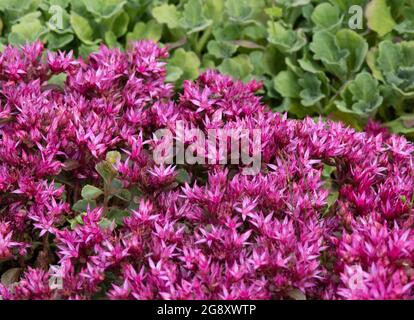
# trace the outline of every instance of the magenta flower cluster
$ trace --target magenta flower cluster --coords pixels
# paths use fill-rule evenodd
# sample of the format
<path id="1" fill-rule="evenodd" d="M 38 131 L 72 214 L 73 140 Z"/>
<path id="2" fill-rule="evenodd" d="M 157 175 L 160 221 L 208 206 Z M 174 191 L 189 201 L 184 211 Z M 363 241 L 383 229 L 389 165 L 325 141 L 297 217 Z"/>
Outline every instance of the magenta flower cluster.
<path id="1" fill-rule="evenodd" d="M 14 270 L 14 279 L 0 283 L 0 294 L 2 299 L 359 299 L 409 299 L 414 297 L 414 232 L 413 228 L 414 146 L 403 137 L 393 135 L 371 122 L 365 132 L 357 132 L 339 123 L 320 120 L 291 120 L 262 104 L 256 93 L 262 85 L 255 81 L 245 84 L 213 71 L 207 71 L 194 82 L 186 81 L 181 93 L 165 82 L 167 50 L 149 41 L 139 41 L 125 52 L 103 47 L 85 60 L 75 59 L 70 52 L 45 53 L 40 42 L 19 48 L 6 47 L 0 57 L 0 274 L 10 274 Z M 261 169 L 259 174 L 251 176 L 241 174 L 242 165 L 156 165 L 151 152 L 161 141 L 153 134 L 157 129 L 167 128 L 175 133 L 177 119 L 202 130 L 244 128 L 261 130 Z M 122 156 L 111 163 L 116 180 L 133 195 L 124 201 L 108 196 L 102 179 L 95 169 L 109 151 L 119 151 Z M 71 208 L 79 201 L 82 188 L 89 183 L 106 191 L 98 198 L 96 207 L 88 206 L 83 214 Z M 116 208 L 124 213 L 119 222 L 111 219 L 110 208 Z M 61 286 L 51 286 L 51 274 L 61 280 Z"/>

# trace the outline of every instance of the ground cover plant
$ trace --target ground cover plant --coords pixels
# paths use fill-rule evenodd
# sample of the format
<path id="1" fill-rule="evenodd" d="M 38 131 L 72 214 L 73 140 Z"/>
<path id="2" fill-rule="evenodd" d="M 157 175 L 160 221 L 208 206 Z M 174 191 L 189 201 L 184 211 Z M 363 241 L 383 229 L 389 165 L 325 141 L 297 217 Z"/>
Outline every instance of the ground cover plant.
<path id="1" fill-rule="evenodd" d="M 145 39 L 159 41 L 168 47 L 171 55 L 167 70 L 167 81 L 180 87 L 184 80 L 193 80 L 206 69 L 213 68 L 246 82 L 252 79 L 263 81 L 264 85 L 259 93 L 275 110 L 288 113 L 289 117 L 298 118 L 321 115 L 345 122 L 358 129 L 362 129 L 371 118 L 381 121 L 392 131 L 413 138 L 413 90 L 412 83 L 414 12 L 412 0 L 300 0 L 253 1 L 243 0 L 182 0 L 178 1 L 118 0 L 14 0 L 0 2 L 0 14 L 2 29 L 2 43 L 20 44 L 40 38 L 51 49 L 73 49 L 75 54 L 85 57 L 103 43 L 111 47 L 125 48 L 130 41 Z"/>
<path id="2" fill-rule="evenodd" d="M 177 91 L 165 80 L 168 51 L 149 40 L 132 43 L 127 52 L 103 46 L 84 60 L 75 58 L 70 52 L 45 52 L 41 42 L 28 44 L 20 48 L 7 46 L 0 55 L 0 294 L 3 299 L 359 299 L 413 299 L 414 272 L 413 189 L 413 146 L 405 137 L 392 134 L 377 123 L 370 122 L 363 133 L 339 123 L 321 119 L 294 120 L 273 111 L 256 95 L 262 84 L 254 80 L 244 83 L 215 71 L 207 71 L 193 81 L 184 81 L 183 89 Z M 154 134 L 157 129 L 167 128 L 175 133 L 178 119 L 188 128 L 261 129 L 261 168 L 257 175 L 242 175 L 243 164 L 162 165 L 155 162 L 153 151 L 164 141 Z M 194 140 L 177 136 L 186 145 L 193 145 Z"/>

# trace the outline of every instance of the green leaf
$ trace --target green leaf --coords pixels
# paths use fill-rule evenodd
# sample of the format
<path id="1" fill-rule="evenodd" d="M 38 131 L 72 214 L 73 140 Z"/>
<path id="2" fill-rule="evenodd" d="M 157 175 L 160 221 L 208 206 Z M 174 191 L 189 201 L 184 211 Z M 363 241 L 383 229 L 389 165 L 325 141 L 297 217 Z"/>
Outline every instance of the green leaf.
<path id="1" fill-rule="evenodd" d="M 66 220 L 70 223 L 70 227 L 73 231 L 78 225 L 83 225 L 84 223 L 82 218 L 88 214 L 86 212 L 82 212 L 78 215 L 74 217 L 76 218 Z"/>
<path id="2" fill-rule="evenodd" d="M 283 54 L 273 46 L 269 46 L 264 49 L 264 53 L 263 57 L 264 59 L 265 73 L 271 76 L 277 75 L 280 71 L 284 70 L 286 66 L 285 61 L 285 55 Z"/>
<path id="3" fill-rule="evenodd" d="M 350 113 L 367 118 L 372 116 L 382 103 L 383 99 L 379 92 L 378 82 L 369 72 L 360 72 L 354 80 L 350 82 L 346 90 L 341 95 L 344 100 L 335 102 L 336 105 L 341 112 Z"/>
<path id="4" fill-rule="evenodd" d="M 321 92 L 321 87 L 322 83 L 315 74 L 306 73 L 303 78 L 298 80 L 299 85 L 304 89 L 300 91 L 300 96 L 302 105 L 306 106 L 310 106 L 314 105 L 326 96 Z"/>
<path id="5" fill-rule="evenodd" d="M 183 70 L 179 67 L 168 64 L 166 68 L 167 69 L 166 82 L 173 82 L 177 81 L 181 78 L 183 74 Z"/>
<path id="6" fill-rule="evenodd" d="M 58 34 L 54 32 L 49 32 L 46 37 L 45 40 L 47 41 L 48 45 L 48 49 L 52 50 L 61 48 L 72 42 L 74 38 L 73 34 L 63 34 L 65 35 Z"/>
<path id="7" fill-rule="evenodd" d="M 62 8 L 66 8 L 69 4 L 70 0 L 48 0 L 48 1 L 50 5 L 51 6 L 56 5 Z"/>
<path id="8" fill-rule="evenodd" d="M 180 13 L 177 11 L 176 6 L 167 4 L 163 4 L 163 5 L 156 7 L 153 8 L 151 12 L 156 21 L 159 23 L 167 24 L 168 28 L 172 29 L 176 28 L 180 26 L 179 22 L 180 18 Z"/>
<path id="9" fill-rule="evenodd" d="M 100 42 L 100 39 L 98 39 L 94 40 L 94 33 L 92 28 L 87 19 L 76 13 L 72 11 L 71 15 L 70 16 L 70 23 L 74 31 L 79 39 L 84 43 L 88 45 L 92 45 L 96 44 Z"/>
<path id="10" fill-rule="evenodd" d="M 113 32 L 111 31 L 107 31 L 106 33 L 105 31 L 104 38 L 105 42 L 108 46 L 108 47 L 112 48 L 117 47 L 120 45 L 117 40 L 117 38 Z"/>
<path id="11" fill-rule="evenodd" d="M 410 20 L 405 20 L 396 26 L 395 27 L 394 29 L 400 34 L 404 36 L 409 34 L 412 35 L 414 34 L 414 22 L 411 18 Z"/>
<path id="12" fill-rule="evenodd" d="M 91 185 L 86 185 L 82 188 L 81 195 L 84 199 L 92 200 L 96 199 L 101 195 L 103 194 L 103 191 L 96 187 Z"/>
<path id="13" fill-rule="evenodd" d="M 108 219 L 109 218 L 103 218 L 98 222 L 99 226 L 103 229 L 107 229 L 112 227 L 113 225 L 113 221 Z"/>
<path id="14" fill-rule="evenodd" d="M 296 32 L 290 29 L 285 28 L 281 23 L 269 21 L 267 30 L 268 32 L 268 41 L 276 46 L 280 50 L 284 53 L 292 53 L 297 51 L 301 49 L 306 43 L 306 38 L 302 30 Z"/>
<path id="15" fill-rule="evenodd" d="M 31 42 L 36 40 L 40 35 L 43 29 L 41 22 L 37 19 L 32 20 L 25 20 L 19 23 L 12 26 L 11 31 L 8 37 L 10 44 L 17 45 L 23 44 L 26 42 Z"/>
<path id="16" fill-rule="evenodd" d="M 392 31 L 396 24 L 391 14 L 390 6 L 387 6 L 387 0 L 371 0 L 369 4 L 368 4 L 366 8 L 366 12 L 367 24 L 370 29 L 378 33 L 379 36 L 382 37 L 391 31 Z"/>
<path id="17" fill-rule="evenodd" d="M 188 34 L 201 31 L 205 29 L 212 24 L 212 19 L 206 19 L 203 13 L 202 1 L 198 0 L 189 0 L 184 6 L 184 10 L 181 17 L 179 21 L 180 25 L 185 29 L 186 29 Z"/>
<path id="18" fill-rule="evenodd" d="M 246 80 L 250 80 L 249 76 L 250 76 L 254 68 L 250 61 L 249 56 L 242 54 L 230 59 L 230 58 L 225 59 L 218 67 L 218 70 L 223 73 L 231 76 L 235 79 Z"/>
<path id="19" fill-rule="evenodd" d="M 285 7 L 290 8 L 294 8 L 303 6 L 307 5 L 312 1 L 310 0 L 276 0 L 276 4 L 277 3 L 284 6 Z"/>
<path id="20" fill-rule="evenodd" d="M 6 271 L 2 273 L 0 281 L 1 284 L 7 287 L 10 286 L 19 281 L 20 275 L 21 274 L 23 269 L 21 268 L 11 268 Z"/>
<path id="21" fill-rule="evenodd" d="M 89 12 L 98 17 L 106 19 L 110 18 L 121 11 L 123 7 L 127 2 L 128 1 L 122 0 L 83 0 L 83 3 Z"/>
<path id="22" fill-rule="evenodd" d="M 338 7 L 326 2 L 327 3 L 322 3 L 317 6 L 312 13 L 311 18 L 312 22 L 316 25 L 316 30 L 325 30 L 323 29 L 330 30 L 336 28 L 341 25 L 343 18 L 340 11 Z"/>
<path id="23" fill-rule="evenodd" d="M 225 9 L 230 18 L 230 20 L 240 23 L 244 23 L 248 22 L 252 15 L 253 11 L 251 4 L 252 3 L 247 0 L 229 0 L 225 1 Z"/>
<path id="24" fill-rule="evenodd" d="M 221 28 L 214 28 L 212 32 L 216 41 L 226 41 L 235 40 L 239 39 L 240 33 L 240 28 L 236 27 L 238 26 L 234 24 L 228 24 Z"/>
<path id="25" fill-rule="evenodd" d="M 336 37 L 327 31 L 319 31 L 314 34 L 312 43 L 310 44 L 310 48 L 314 53 L 314 59 L 321 60 L 323 64 L 327 70 L 341 78 L 345 77 L 347 73 L 347 62 L 346 60 L 349 55 L 349 51 L 341 49 L 338 44 Z"/>
<path id="26" fill-rule="evenodd" d="M 151 20 L 146 23 L 142 22 L 140 22 L 136 23 L 132 32 L 127 33 L 127 43 L 138 40 L 146 39 L 150 39 L 156 41 L 157 41 L 161 38 L 162 32 L 162 25 L 158 24 L 155 20 Z"/>
<path id="27" fill-rule="evenodd" d="M 307 116 L 312 112 L 309 111 L 313 109 L 308 108 L 304 108 L 299 102 L 297 99 L 287 98 L 286 97 L 283 101 L 282 108 L 281 110 L 286 111 L 290 112 L 289 113 L 294 115 L 299 118 L 303 118 Z"/>
<path id="28" fill-rule="evenodd" d="M 229 42 L 225 41 L 221 41 L 211 40 L 207 45 L 208 52 L 217 58 L 222 59 L 226 58 L 230 58 L 237 50 L 237 46 Z"/>
<path id="29" fill-rule="evenodd" d="M 277 7 L 270 7 L 265 9 L 265 13 L 270 17 L 274 18 L 278 18 L 282 17 L 283 13 L 283 8 Z"/>
<path id="30" fill-rule="evenodd" d="M 329 1 L 333 3 L 337 6 L 344 12 L 348 11 L 351 6 L 354 5 L 358 5 L 362 7 L 365 5 L 368 0 L 331 0 Z"/>
<path id="31" fill-rule="evenodd" d="M 306 296 L 303 292 L 298 289 L 293 289 L 288 292 L 288 296 L 294 300 L 307 300 L 306 297 Z"/>
<path id="32" fill-rule="evenodd" d="M 189 183 L 191 182 L 191 178 L 187 171 L 183 169 L 179 169 L 177 173 L 176 179 L 180 184 Z"/>
<path id="33" fill-rule="evenodd" d="M 395 73 L 397 70 L 400 63 L 402 59 L 402 53 L 398 45 L 391 42 L 391 41 L 387 40 L 380 43 L 379 46 L 379 53 L 377 61 L 380 68 L 383 72 L 388 73 Z"/>
<path id="34" fill-rule="evenodd" d="M 222 24 L 223 20 L 224 6 L 224 2 L 221 0 L 204 0 L 204 5 L 203 10 L 204 16 L 208 19 L 212 20 L 214 24 Z"/>
<path id="35" fill-rule="evenodd" d="M 72 206 L 72 210 L 78 212 L 86 212 L 88 208 L 91 210 L 97 207 L 96 202 L 95 200 L 83 199 L 78 201 Z"/>
<path id="36" fill-rule="evenodd" d="M 120 152 L 116 151 L 108 151 L 106 155 L 106 161 L 108 161 L 111 165 L 115 164 L 121 160 L 121 156 Z"/>
<path id="37" fill-rule="evenodd" d="M 392 132 L 396 134 L 402 134 L 406 135 L 410 138 L 414 138 L 414 125 L 413 127 L 414 119 L 414 114 L 403 114 L 402 116 L 396 119 L 385 124 L 391 131 Z"/>
<path id="38" fill-rule="evenodd" d="M 49 77 L 48 84 L 51 85 L 55 85 L 61 87 L 63 90 L 65 82 L 67 78 L 67 74 L 63 73 L 58 74 L 54 75 L 50 78 Z M 70 158 L 63 163 L 63 170 L 68 171 L 73 170 L 79 167 L 79 162 Z"/>
<path id="39" fill-rule="evenodd" d="M 181 79 L 187 79 L 192 80 L 198 77 L 199 73 L 200 61 L 198 57 L 194 52 L 190 51 L 186 51 L 182 48 L 178 48 L 174 53 L 170 61 L 171 66 L 179 67 L 183 71 Z"/>
<path id="40" fill-rule="evenodd" d="M 365 60 L 366 55 L 368 51 L 368 44 L 366 40 L 360 35 L 354 31 L 349 29 L 342 29 L 336 33 L 336 38 L 339 48 L 343 50 L 347 50 L 349 54 L 346 59 L 347 60 L 348 72 L 358 72 L 362 65 Z"/>
<path id="41" fill-rule="evenodd" d="M 114 196 L 122 200 L 127 202 L 131 201 L 131 193 L 126 189 L 121 189 L 114 193 Z"/>
<path id="42" fill-rule="evenodd" d="M 296 64 L 296 61 L 290 57 L 286 57 L 285 60 L 286 66 L 287 64 L 288 69 L 295 73 L 296 76 L 300 78 L 301 77 L 305 74 L 304 73 L 302 69 Z"/>
<path id="43" fill-rule="evenodd" d="M 117 208 L 110 208 L 109 212 L 108 213 L 108 220 L 110 220 L 115 221 L 116 225 L 121 226 L 123 225 L 123 219 L 126 217 L 130 216 L 130 213 L 126 210 L 121 209 Z"/>
<path id="44" fill-rule="evenodd" d="M 267 34 L 267 30 L 265 26 L 261 24 L 259 25 L 251 25 L 244 28 L 243 29 L 243 33 L 242 31 L 243 38 L 245 37 L 251 39 L 255 41 L 266 39 Z M 238 40 L 241 41 L 243 40 Z"/>
<path id="45" fill-rule="evenodd" d="M 328 208 L 329 208 L 336 203 L 339 197 L 339 192 L 337 191 L 331 191 L 328 196 L 327 198 L 327 202 Z"/>
<path id="46" fill-rule="evenodd" d="M 317 75 L 319 80 L 321 80 L 324 85 L 329 89 L 330 87 L 330 80 L 326 75 L 323 68 L 314 62 L 311 58 L 306 55 L 303 58 L 298 60 L 299 65 L 304 71 Z M 329 91 L 326 93 L 329 94 Z"/>
<path id="47" fill-rule="evenodd" d="M 210 54 L 207 53 L 203 55 L 202 60 L 203 58 L 201 65 L 202 65 L 201 70 L 214 69 L 216 68 L 215 58 Z M 168 70 L 168 67 L 167 68 Z"/>
<path id="48" fill-rule="evenodd" d="M 120 191 L 118 190 L 121 190 L 123 186 L 122 181 L 116 178 L 114 179 L 113 179 L 111 183 L 110 190 L 111 194 L 115 194 L 116 193 Z"/>
<path id="49" fill-rule="evenodd" d="M 414 41 L 395 43 L 390 42 L 392 41 L 384 41 L 379 44 L 379 50 L 377 62 L 379 68 L 382 72 L 387 83 L 400 95 L 404 98 L 409 98 L 414 97 Z"/>
<path id="50" fill-rule="evenodd" d="M 116 172 L 111 164 L 107 161 L 102 161 L 97 164 L 96 164 L 95 168 L 96 170 L 104 180 L 107 184 L 108 183 L 116 176 Z"/>
<path id="51" fill-rule="evenodd" d="M 374 47 L 368 51 L 366 59 L 367 65 L 368 65 L 370 69 L 372 74 L 377 80 L 384 81 L 384 79 L 381 72 L 378 67 L 376 62 L 378 57 L 378 48 Z"/>
<path id="52" fill-rule="evenodd" d="M 30 12 L 18 18 L 16 22 L 21 22 L 19 23 L 26 22 L 31 22 L 39 19 L 41 16 L 42 15 L 41 12 L 36 10 L 37 11 L 31 12 Z"/>
<path id="53" fill-rule="evenodd" d="M 112 31 L 116 37 L 117 38 L 118 38 L 122 36 L 127 32 L 129 20 L 129 16 L 126 12 L 122 11 L 119 15 L 117 15 L 112 24 Z"/>
<path id="54" fill-rule="evenodd" d="M 99 48 L 99 46 L 95 45 L 89 45 L 81 44 L 78 50 L 79 50 L 79 55 L 85 59 L 89 56 L 89 54 L 98 50 Z"/>
<path id="55" fill-rule="evenodd" d="M 255 51 L 251 53 L 250 52 L 249 58 L 254 68 L 253 71 L 254 74 L 259 76 L 263 76 L 266 72 L 266 66 L 265 62 L 264 53 L 261 51 Z"/>
<path id="56" fill-rule="evenodd" d="M 292 71 L 288 70 L 279 73 L 274 79 L 274 88 L 283 96 L 281 97 L 290 98 L 299 98 L 300 96 L 301 87 L 299 86 L 297 77 L 295 75 Z"/>

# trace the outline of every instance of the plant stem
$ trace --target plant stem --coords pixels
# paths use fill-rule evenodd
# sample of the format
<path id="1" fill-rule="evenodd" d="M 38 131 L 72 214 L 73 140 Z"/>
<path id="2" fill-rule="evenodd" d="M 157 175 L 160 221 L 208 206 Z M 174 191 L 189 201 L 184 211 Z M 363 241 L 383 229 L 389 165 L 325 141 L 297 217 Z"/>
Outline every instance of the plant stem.
<path id="1" fill-rule="evenodd" d="M 349 79 L 344 83 L 332 97 L 328 102 L 325 108 L 325 114 L 327 114 L 331 112 L 332 110 L 333 104 L 337 97 L 346 89 L 349 84 L 353 79 Z"/>
<path id="2" fill-rule="evenodd" d="M 109 183 L 104 182 L 104 197 L 103 208 L 103 212 L 104 216 L 106 216 L 108 211 L 108 207 L 110 195 L 110 187 L 112 180 L 112 179 L 107 182 Z"/>
<path id="3" fill-rule="evenodd" d="M 207 41 L 211 34 L 212 30 L 212 25 L 205 30 L 203 34 L 197 42 L 195 49 L 195 52 L 198 54 L 196 55 L 200 55 Z"/>

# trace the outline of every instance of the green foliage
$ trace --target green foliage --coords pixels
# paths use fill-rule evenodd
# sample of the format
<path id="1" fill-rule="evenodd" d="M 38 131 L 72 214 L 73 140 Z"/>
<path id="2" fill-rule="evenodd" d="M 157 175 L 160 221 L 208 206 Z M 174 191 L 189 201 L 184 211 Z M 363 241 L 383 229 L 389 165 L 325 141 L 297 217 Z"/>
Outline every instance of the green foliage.
<path id="1" fill-rule="evenodd" d="M 390 8 L 387 4 L 386 0 L 373 0 L 368 4 L 366 14 L 368 22 L 368 27 L 378 33 L 379 36 L 383 36 L 392 31 L 396 24 L 391 14 Z"/>
<path id="2" fill-rule="evenodd" d="M 78 201 L 73 205 L 72 210 L 78 212 L 86 212 L 88 208 L 92 210 L 93 209 L 97 207 L 96 201 L 87 199 L 83 199 Z"/>
<path id="3" fill-rule="evenodd" d="M 0 44 L 19 44 L 41 38 L 49 49 L 73 49 L 75 54 L 85 57 L 102 44 L 123 49 L 131 41 L 142 39 L 151 39 L 169 47 L 170 55 L 167 71 L 167 81 L 179 86 L 187 79 L 194 79 L 204 70 L 213 68 L 244 81 L 255 79 L 263 81 L 263 99 L 278 111 L 288 112 L 290 117 L 316 116 L 321 115 L 344 121 L 357 128 L 362 128 L 369 118 L 382 121 L 395 132 L 410 135 L 414 130 L 412 121 L 406 121 L 413 115 L 414 97 L 414 9 L 413 0 L 275 0 L 155 0 L 0 0 Z M 360 5 L 363 9 L 361 29 L 351 29 L 348 23 L 356 18 L 348 11 L 352 5 Z M 102 163 L 98 170 L 104 178 L 112 173 Z"/>
<path id="4" fill-rule="evenodd" d="M 81 194 L 83 199 L 93 200 L 97 198 L 104 193 L 103 192 L 103 191 L 96 187 L 91 185 L 85 185 L 82 189 Z"/>

